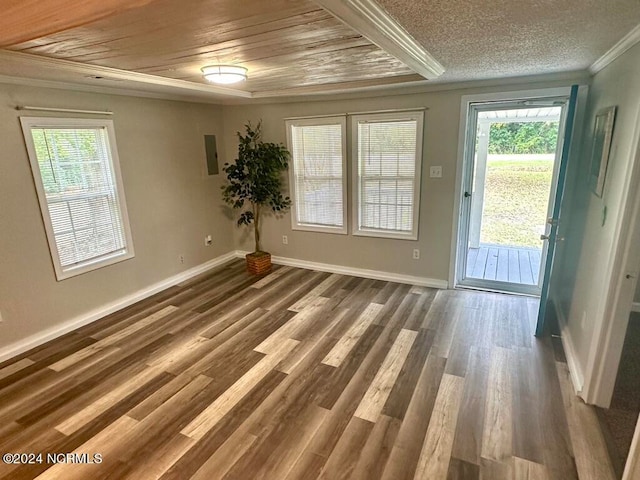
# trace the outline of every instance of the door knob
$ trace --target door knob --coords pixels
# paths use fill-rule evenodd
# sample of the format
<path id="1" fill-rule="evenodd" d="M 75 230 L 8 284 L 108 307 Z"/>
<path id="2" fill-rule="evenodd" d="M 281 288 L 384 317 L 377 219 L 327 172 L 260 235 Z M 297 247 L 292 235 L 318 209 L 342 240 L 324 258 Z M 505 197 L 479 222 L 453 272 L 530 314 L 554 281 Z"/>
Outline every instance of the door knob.
<path id="1" fill-rule="evenodd" d="M 471 196 L 471 193 L 467 191 L 464 192 L 464 197 L 467 198 Z"/>
<path id="2" fill-rule="evenodd" d="M 544 234 L 540 235 L 540 240 L 549 240 L 549 235 L 545 235 Z"/>

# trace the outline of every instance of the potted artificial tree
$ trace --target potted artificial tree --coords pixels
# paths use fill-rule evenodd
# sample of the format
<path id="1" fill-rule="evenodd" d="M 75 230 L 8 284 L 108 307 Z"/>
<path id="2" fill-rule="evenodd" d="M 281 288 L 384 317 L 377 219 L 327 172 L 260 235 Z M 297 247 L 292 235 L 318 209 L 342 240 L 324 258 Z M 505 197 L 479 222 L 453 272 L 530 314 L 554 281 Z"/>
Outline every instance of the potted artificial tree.
<path id="1" fill-rule="evenodd" d="M 263 251 L 260 239 L 261 222 L 264 208 L 269 208 L 275 212 L 283 212 L 291 205 L 290 197 L 284 197 L 281 192 L 282 188 L 281 173 L 288 168 L 289 153 L 285 146 L 281 144 L 263 142 L 261 138 L 261 122 L 254 129 L 249 122 L 245 127 L 246 131 L 245 135 L 237 133 L 239 141 L 238 156 L 234 164 L 225 163 L 223 170 L 227 176 L 228 184 L 222 187 L 224 201 L 235 209 L 244 209 L 247 202 L 250 208 L 243 210 L 237 221 L 237 225 L 248 225 L 253 224 L 255 244 L 255 252 L 246 255 L 248 272 L 259 275 L 271 270 L 271 255 Z"/>

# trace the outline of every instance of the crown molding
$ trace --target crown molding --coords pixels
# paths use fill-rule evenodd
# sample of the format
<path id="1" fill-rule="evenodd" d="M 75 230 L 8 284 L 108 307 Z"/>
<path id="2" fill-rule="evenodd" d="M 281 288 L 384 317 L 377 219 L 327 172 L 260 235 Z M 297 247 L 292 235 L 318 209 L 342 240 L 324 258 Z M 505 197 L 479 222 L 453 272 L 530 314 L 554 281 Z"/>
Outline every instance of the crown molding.
<path id="1" fill-rule="evenodd" d="M 0 74 L 0 84 L 14 85 L 30 87 L 56 89 L 76 92 L 101 94 L 174 101 L 217 105 L 222 105 L 224 101 L 221 97 L 211 98 L 195 92 L 179 92 L 173 93 L 166 91 L 153 91 L 147 90 L 126 88 L 118 86 L 94 85 L 83 83 L 78 83 L 50 80 L 42 80 L 26 77 L 18 77 Z"/>
<path id="2" fill-rule="evenodd" d="M 640 24 L 634 28 L 610 49 L 593 63 L 589 68 L 590 74 L 596 74 L 602 70 L 628 50 L 638 43 L 640 40 Z"/>
<path id="3" fill-rule="evenodd" d="M 373 0 L 315 0 L 315 2 L 351 28 L 422 76 L 427 79 L 433 79 L 443 74 L 445 70 L 443 66 L 397 22 Z"/>
<path id="4" fill-rule="evenodd" d="M 198 83 L 83 63 L 0 49 L 0 83 L 5 83 L 48 88 L 69 89 L 80 91 L 207 103 L 220 103 L 224 100 L 248 101 L 253 99 L 303 95 L 321 95 L 383 89 L 401 86 L 421 85 L 428 82 L 414 74 L 402 77 L 388 77 L 364 81 L 354 84 L 323 84 L 284 90 L 278 90 L 262 92 L 250 92 L 230 88 Z"/>
<path id="5" fill-rule="evenodd" d="M 253 93 L 230 88 L 192 82 L 108 67 L 83 63 L 8 50 L 0 50 L 0 65 L 9 65 L 36 71 L 44 73 L 48 71 L 60 72 L 73 75 L 65 81 L 75 83 L 79 81 L 86 84 L 88 77 L 103 77 L 109 80 L 126 81 L 141 84 L 178 89 L 184 92 L 193 92 L 230 97 L 251 98 Z M 33 75 L 18 75 L 33 78 Z M 0 74 L 4 73 L 0 66 Z"/>
<path id="6" fill-rule="evenodd" d="M 589 84 L 591 76 L 587 70 L 580 71 L 560 72 L 528 76 L 467 80 L 437 81 L 418 80 L 402 82 L 372 80 L 364 84 L 323 85 L 314 87 L 265 92 L 248 92 L 150 76 L 162 83 L 142 83 L 104 74 L 116 70 L 105 67 L 99 67 L 61 60 L 53 60 L 35 55 L 18 53 L 0 49 L 0 84 L 8 84 L 106 94 L 211 104 L 234 105 L 286 103 L 305 101 L 326 101 L 330 94 L 332 100 L 363 98 L 380 95 L 405 95 L 446 91 L 485 88 L 504 88 L 519 85 L 569 83 Z M 72 70 L 50 68 L 45 71 L 42 67 L 42 58 L 46 61 L 46 65 L 61 65 Z M 105 77 L 102 81 L 87 78 L 90 74 L 96 75 L 99 69 Z M 128 77 L 131 72 L 117 71 Z M 237 95 L 226 94 L 230 90 Z"/>
<path id="7" fill-rule="evenodd" d="M 274 90 L 258 92 L 253 92 L 253 99 L 273 98 L 317 95 L 333 95 L 342 93 L 359 92 L 371 90 L 381 90 L 400 87 L 406 88 L 410 86 L 423 85 L 429 84 L 429 81 L 423 78 L 416 79 L 417 75 L 411 75 L 400 77 L 390 77 L 366 80 L 367 81 L 332 84 L 331 83 L 292 88 L 284 90 Z"/>
<path id="8" fill-rule="evenodd" d="M 449 81 L 445 82 L 438 80 L 434 82 L 424 80 L 412 82 L 351 88 L 347 89 L 299 92 L 295 90 L 268 93 L 279 93 L 279 96 L 271 95 L 266 96 L 255 94 L 251 100 L 228 98 L 222 101 L 223 105 L 236 105 L 277 104 L 288 103 L 337 101 L 385 96 L 400 96 L 422 94 L 428 94 L 447 91 L 451 92 L 456 91 L 461 93 L 483 91 L 491 89 L 498 91 L 510 91 L 516 89 L 525 89 L 563 87 L 571 84 L 587 85 L 591 83 L 592 77 L 589 72 L 585 70 L 561 72 L 513 77 L 499 77 L 484 79 Z"/>

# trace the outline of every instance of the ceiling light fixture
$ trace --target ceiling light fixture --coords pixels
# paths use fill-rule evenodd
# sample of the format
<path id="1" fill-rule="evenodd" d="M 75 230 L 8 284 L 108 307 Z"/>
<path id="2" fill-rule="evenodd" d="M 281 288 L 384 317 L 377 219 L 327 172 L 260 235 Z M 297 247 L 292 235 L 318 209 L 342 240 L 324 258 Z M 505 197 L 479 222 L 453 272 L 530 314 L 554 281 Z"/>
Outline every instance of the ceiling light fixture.
<path id="1" fill-rule="evenodd" d="M 247 69 L 241 66 L 227 65 L 212 65 L 201 68 L 201 70 L 205 79 L 211 82 L 221 84 L 231 84 L 247 80 Z"/>

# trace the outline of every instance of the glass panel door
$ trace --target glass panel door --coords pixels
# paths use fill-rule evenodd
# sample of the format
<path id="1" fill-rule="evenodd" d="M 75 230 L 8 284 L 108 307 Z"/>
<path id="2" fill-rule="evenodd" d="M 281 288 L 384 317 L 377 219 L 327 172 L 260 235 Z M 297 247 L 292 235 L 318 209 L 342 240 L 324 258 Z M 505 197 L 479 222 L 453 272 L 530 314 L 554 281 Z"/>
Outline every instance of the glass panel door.
<path id="1" fill-rule="evenodd" d="M 464 248 L 458 251 L 465 257 L 459 262 L 458 284 L 484 289 L 539 295 L 547 247 L 548 219 L 551 215 L 559 162 L 560 143 L 566 100 L 517 101 L 498 104 L 476 104 L 471 106 L 466 164 L 466 190 L 464 200 L 468 203 L 459 241 Z"/>

